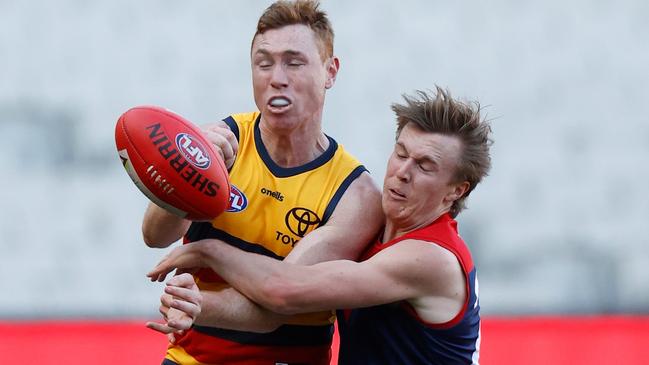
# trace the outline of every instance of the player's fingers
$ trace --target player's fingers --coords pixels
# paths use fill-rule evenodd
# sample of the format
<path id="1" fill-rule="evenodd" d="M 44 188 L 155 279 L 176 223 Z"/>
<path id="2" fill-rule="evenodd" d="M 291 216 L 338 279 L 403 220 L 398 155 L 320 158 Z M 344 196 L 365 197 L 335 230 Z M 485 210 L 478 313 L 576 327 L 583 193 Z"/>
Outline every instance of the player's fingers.
<path id="1" fill-rule="evenodd" d="M 167 320 L 168 316 L 168 312 L 170 308 L 171 307 L 161 304 L 159 307 L 159 312 L 161 315 L 163 319 Z"/>
<path id="2" fill-rule="evenodd" d="M 176 334 L 181 335 L 186 331 L 177 329 L 161 323 L 153 322 L 147 322 L 146 327 L 155 331 L 165 334 L 169 342 L 173 344 L 176 340 Z"/>
<path id="3" fill-rule="evenodd" d="M 167 274 L 173 270 L 173 267 L 169 266 L 167 258 L 163 258 L 153 269 L 149 271 L 146 275 L 152 282 L 156 281 L 161 282 L 166 278 Z"/>
<path id="4" fill-rule="evenodd" d="M 167 287 L 171 286 L 175 287 L 188 288 L 188 289 L 192 288 L 196 285 L 194 277 L 189 273 L 182 273 L 171 278 L 167 283 Z"/>
<path id="5" fill-rule="evenodd" d="M 167 275 L 176 268 L 176 262 L 178 257 L 182 255 L 182 247 L 178 247 L 170 252 L 164 257 L 160 261 L 147 275 L 159 282 L 163 282 Z"/>
<path id="6" fill-rule="evenodd" d="M 169 273 L 179 266 L 182 266 L 182 258 L 185 251 L 184 245 L 176 248 L 170 252 L 150 271 L 145 275 L 153 281 L 163 282 L 166 277 Z"/>
<path id="7" fill-rule="evenodd" d="M 197 304 L 200 304 L 202 300 L 202 296 L 198 288 L 193 286 L 189 288 L 170 285 L 167 285 L 164 290 L 166 294 L 172 295 L 173 297 Z"/>
<path id="8" fill-rule="evenodd" d="M 166 306 L 165 314 L 171 306 L 172 303 L 174 299 L 173 296 L 165 293 L 160 298 L 161 305 L 160 307 L 162 312 L 164 306 L 165 308 Z"/>
<path id="9" fill-rule="evenodd" d="M 229 161 L 233 159 L 235 154 L 234 148 L 229 140 L 221 133 L 226 132 L 232 133 L 224 128 L 219 128 L 206 131 L 205 135 L 208 140 L 219 150 L 222 157 L 224 161 Z"/>
<path id="10" fill-rule="evenodd" d="M 170 307 L 181 311 L 190 317 L 191 322 L 200 314 L 201 310 L 200 306 L 196 303 L 190 302 L 184 300 L 174 299 L 171 303 Z"/>
<path id="11" fill-rule="evenodd" d="M 228 128 L 224 127 L 221 128 L 225 129 L 224 134 L 224 135 L 231 146 L 234 152 L 235 157 L 238 152 L 238 147 L 239 147 L 237 138 L 235 134 Z"/>
<path id="12" fill-rule="evenodd" d="M 226 139 L 232 147 L 235 155 L 238 151 L 238 141 L 236 136 L 229 126 L 223 122 L 219 122 L 217 123 L 213 123 L 203 126 L 203 131 L 210 131 L 221 135 L 226 138 Z"/>
<path id="13" fill-rule="evenodd" d="M 168 326 L 175 329 L 176 331 L 181 330 L 185 330 L 190 329 L 193 324 L 193 319 L 189 317 L 182 317 L 184 318 L 170 319 L 167 323 Z"/>
<path id="14" fill-rule="evenodd" d="M 210 130 L 210 132 L 214 138 L 214 141 L 221 150 L 221 154 L 227 168 L 231 168 L 238 152 L 238 141 L 236 137 L 232 131 L 227 127 L 215 127 Z"/>
<path id="15" fill-rule="evenodd" d="M 169 326 L 165 324 L 156 322 L 146 322 L 146 327 L 153 330 L 164 334 L 168 334 L 172 333 L 176 331 L 176 329 Z"/>
<path id="16" fill-rule="evenodd" d="M 163 282 L 168 274 L 165 272 L 160 272 L 156 269 L 154 267 L 154 269 L 145 275 L 153 282 Z"/>

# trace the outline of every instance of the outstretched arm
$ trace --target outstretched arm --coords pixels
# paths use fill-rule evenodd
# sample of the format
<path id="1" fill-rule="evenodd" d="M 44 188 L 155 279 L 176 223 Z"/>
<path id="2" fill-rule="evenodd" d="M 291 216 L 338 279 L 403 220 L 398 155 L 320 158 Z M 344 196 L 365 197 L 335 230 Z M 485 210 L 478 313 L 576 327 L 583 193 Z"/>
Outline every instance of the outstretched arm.
<path id="1" fill-rule="evenodd" d="M 285 316 L 273 313 L 249 300 L 232 288 L 226 288 L 219 292 L 206 291 L 200 292 L 191 274 L 185 273 L 173 277 L 168 281 L 161 299 L 160 312 L 166 322 L 147 322 L 146 326 L 159 332 L 170 334 L 189 329 L 195 323 L 201 325 L 208 325 L 212 323 L 219 323 L 220 328 L 232 329 L 255 332 L 270 332 L 285 322 Z M 206 314 L 201 320 L 194 322 L 202 310 Z M 241 317 L 247 318 L 242 322 Z"/>
<path id="2" fill-rule="evenodd" d="M 323 261 L 339 259 L 356 259 L 360 253 L 377 234 L 383 223 L 383 217 L 381 209 L 380 194 L 368 174 L 364 173 L 351 184 L 343 196 L 328 223 L 305 236 L 285 259 L 284 262 L 293 262 L 307 265 Z M 234 290 L 216 292 L 203 291 L 202 311 L 195 323 L 226 328 L 260 332 L 270 331 L 287 322 L 289 316 L 274 313 L 252 302 L 245 296 Z M 185 267 L 202 267 L 201 257 L 190 254 L 183 259 Z M 183 246 L 194 247 L 190 244 Z"/>
<path id="3" fill-rule="evenodd" d="M 183 266 L 186 259 L 192 256 L 214 269 L 235 287 L 256 302 L 275 312 L 286 314 L 310 312 L 329 309 L 365 307 L 404 300 L 408 300 L 423 319 L 436 323 L 448 321 L 460 311 L 466 297 L 466 288 L 464 275 L 458 261 L 451 252 L 439 246 L 415 240 L 405 240 L 385 249 L 366 261 L 360 263 L 346 260 L 329 261 L 309 266 L 280 262 L 264 256 L 245 252 L 217 240 L 203 240 L 175 250 L 153 270 L 151 276 L 162 275 L 173 266 Z"/>

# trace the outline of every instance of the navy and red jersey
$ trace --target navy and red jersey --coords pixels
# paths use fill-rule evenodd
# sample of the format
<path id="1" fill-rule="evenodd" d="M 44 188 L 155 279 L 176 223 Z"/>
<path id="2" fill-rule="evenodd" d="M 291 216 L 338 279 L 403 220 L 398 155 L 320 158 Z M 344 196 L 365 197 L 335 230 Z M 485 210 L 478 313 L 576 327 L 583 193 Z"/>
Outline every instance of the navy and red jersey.
<path id="1" fill-rule="evenodd" d="M 340 345 L 339 364 L 478 364 L 480 337 L 480 323 L 477 280 L 476 273 L 469 250 L 457 232 L 457 222 L 445 213 L 429 226 L 409 233 L 385 243 L 377 242 L 366 251 L 361 259 L 366 260 L 382 250 L 404 240 L 413 239 L 427 242 L 441 246 L 454 254 L 462 267 L 466 280 L 467 298 L 461 311 L 451 320 L 445 323 L 437 324 L 427 323 L 417 316 L 413 308 L 405 301 L 352 310 L 338 311 L 338 323 L 340 334 Z"/>

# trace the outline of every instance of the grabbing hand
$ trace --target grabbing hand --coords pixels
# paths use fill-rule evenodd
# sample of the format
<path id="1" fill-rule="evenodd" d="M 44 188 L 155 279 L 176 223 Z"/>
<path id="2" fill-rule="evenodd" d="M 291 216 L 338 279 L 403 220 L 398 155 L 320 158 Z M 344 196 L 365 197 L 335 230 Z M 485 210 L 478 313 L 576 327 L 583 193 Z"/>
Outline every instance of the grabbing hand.
<path id="1" fill-rule="evenodd" d="M 146 275 L 152 281 L 162 282 L 170 272 L 176 268 L 183 269 L 200 267 L 204 266 L 202 262 L 202 255 L 199 243 L 195 242 L 182 245 L 174 249 L 169 253 Z"/>
<path id="2" fill-rule="evenodd" d="M 238 142 L 235 135 L 225 123 L 222 122 L 218 123 L 214 123 L 203 125 L 202 130 L 205 137 L 214 145 L 221 156 L 228 170 L 231 168 L 234 163 L 238 150 Z"/>
<path id="3" fill-rule="evenodd" d="M 159 310 L 166 323 L 150 322 L 146 322 L 146 327 L 167 335 L 172 344 L 175 340 L 175 334 L 183 334 L 185 330 L 189 329 L 200 313 L 201 311 L 202 297 L 192 275 L 185 273 L 174 277 L 168 281 L 165 288 L 165 292 L 160 299 L 161 304 Z"/>

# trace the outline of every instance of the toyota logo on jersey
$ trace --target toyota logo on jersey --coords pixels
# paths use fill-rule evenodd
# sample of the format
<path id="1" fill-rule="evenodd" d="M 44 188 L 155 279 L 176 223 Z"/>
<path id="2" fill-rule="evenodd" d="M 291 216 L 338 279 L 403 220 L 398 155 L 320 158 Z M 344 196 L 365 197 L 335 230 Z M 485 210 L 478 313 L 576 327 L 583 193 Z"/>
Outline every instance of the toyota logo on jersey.
<path id="1" fill-rule="evenodd" d="M 176 136 L 175 141 L 179 150 L 186 159 L 195 166 L 200 169 L 207 169 L 210 165 L 211 162 L 208 151 L 205 146 L 194 137 L 187 133 L 181 133 Z"/>
<path id="2" fill-rule="evenodd" d="M 312 227 L 317 227 L 321 222 L 321 220 L 316 213 L 309 209 L 301 207 L 295 207 L 288 211 L 285 217 L 285 221 L 286 225 L 292 233 L 300 237 L 304 237 L 307 232 Z"/>

